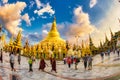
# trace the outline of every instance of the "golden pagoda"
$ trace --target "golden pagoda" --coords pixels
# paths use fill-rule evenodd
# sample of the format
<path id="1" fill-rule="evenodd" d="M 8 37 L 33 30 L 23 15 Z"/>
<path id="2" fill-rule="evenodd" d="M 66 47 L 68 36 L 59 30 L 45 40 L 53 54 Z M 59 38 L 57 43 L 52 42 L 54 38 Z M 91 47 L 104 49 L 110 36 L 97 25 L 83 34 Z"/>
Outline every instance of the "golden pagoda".
<path id="1" fill-rule="evenodd" d="M 54 18 L 54 21 L 53 21 L 51 29 L 48 34 L 46 38 L 39 43 L 50 43 L 48 42 L 53 43 L 66 43 L 64 42 L 66 41 L 61 38 L 56 26 L 56 18 Z"/>
<path id="2" fill-rule="evenodd" d="M 54 18 L 54 20 L 52 24 L 52 26 L 48 34 L 45 39 L 43 39 L 40 43 L 41 46 L 43 46 L 43 51 L 46 55 L 44 56 L 48 57 L 49 53 L 50 55 L 49 50 L 50 50 L 54 52 L 53 54 L 55 54 L 55 57 L 58 58 L 60 59 L 61 55 L 59 52 L 63 53 L 62 52 L 62 49 L 65 48 L 66 43 L 64 42 L 66 41 L 61 38 L 56 26 L 56 18 Z M 53 49 L 54 47 L 54 51 Z M 46 51 L 46 49 L 47 49 L 47 50 Z M 57 56 L 58 57 L 56 57 L 56 56 Z"/>

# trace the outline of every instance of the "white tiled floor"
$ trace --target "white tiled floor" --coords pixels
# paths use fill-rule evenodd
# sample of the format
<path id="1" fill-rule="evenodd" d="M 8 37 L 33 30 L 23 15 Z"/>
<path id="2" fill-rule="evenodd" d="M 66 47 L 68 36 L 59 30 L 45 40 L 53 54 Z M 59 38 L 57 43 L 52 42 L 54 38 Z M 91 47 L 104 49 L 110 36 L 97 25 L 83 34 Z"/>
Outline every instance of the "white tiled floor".
<path id="1" fill-rule="evenodd" d="M 15 68 L 18 70 L 15 72 L 13 72 L 10 70 L 9 57 L 8 53 L 4 53 L 3 57 L 4 61 L 4 63 L 0 63 L 0 75 L 2 76 L 3 80 L 10 80 L 9 77 L 10 79 L 10 74 L 16 74 L 20 76 L 21 80 L 68 80 L 65 78 L 61 78 L 64 77 L 79 79 L 90 79 L 102 77 L 108 76 L 118 72 L 120 72 L 120 67 L 119 65 L 117 66 L 111 66 L 109 67 L 105 66 L 106 65 L 108 65 L 120 64 L 120 60 L 114 61 L 114 59 L 118 59 L 117 54 L 115 54 L 111 53 L 111 57 L 109 60 L 107 55 L 104 59 L 106 61 L 103 63 L 101 63 L 101 59 L 100 55 L 95 55 L 97 56 L 93 57 L 93 65 L 97 65 L 92 67 L 94 68 L 93 69 L 89 71 L 85 71 L 83 66 L 83 62 L 80 62 L 78 65 L 78 70 L 75 70 L 74 67 L 74 63 L 69 70 L 69 68 L 68 68 L 67 64 L 65 65 L 64 66 L 63 61 L 57 61 L 57 73 L 53 72 L 49 72 L 51 71 L 50 61 L 46 61 L 49 66 L 48 67 L 44 70 L 48 72 L 52 74 L 45 73 L 47 72 L 38 71 L 39 63 L 39 61 L 36 61 L 33 65 L 33 72 L 28 72 L 28 59 L 24 57 L 22 57 L 21 65 L 18 65 L 17 61 L 17 57 L 16 56 Z M 57 76 L 63 76 L 61 77 L 57 77 L 51 74 L 59 75 Z M 101 66 L 99 65 L 105 65 L 104 66 Z M 22 69 L 20 70 L 17 69 Z"/>

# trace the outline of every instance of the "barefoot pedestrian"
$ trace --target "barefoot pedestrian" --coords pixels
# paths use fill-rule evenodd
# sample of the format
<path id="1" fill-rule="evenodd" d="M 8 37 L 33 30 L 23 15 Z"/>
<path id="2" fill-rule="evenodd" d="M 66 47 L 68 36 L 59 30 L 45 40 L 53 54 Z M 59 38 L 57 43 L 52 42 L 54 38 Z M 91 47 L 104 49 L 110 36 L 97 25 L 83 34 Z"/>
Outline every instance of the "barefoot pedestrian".
<path id="1" fill-rule="evenodd" d="M 56 68 L 56 59 L 54 57 L 52 60 L 52 68 L 51 72 L 54 71 L 57 73 Z"/>
<path id="2" fill-rule="evenodd" d="M 13 53 L 13 50 L 10 55 L 10 62 L 11 70 L 14 71 L 15 71 L 14 64 L 15 57 Z"/>
<path id="3" fill-rule="evenodd" d="M 39 70 L 45 71 L 44 70 L 47 64 L 46 63 L 44 59 L 45 58 L 41 58 L 39 66 Z"/>

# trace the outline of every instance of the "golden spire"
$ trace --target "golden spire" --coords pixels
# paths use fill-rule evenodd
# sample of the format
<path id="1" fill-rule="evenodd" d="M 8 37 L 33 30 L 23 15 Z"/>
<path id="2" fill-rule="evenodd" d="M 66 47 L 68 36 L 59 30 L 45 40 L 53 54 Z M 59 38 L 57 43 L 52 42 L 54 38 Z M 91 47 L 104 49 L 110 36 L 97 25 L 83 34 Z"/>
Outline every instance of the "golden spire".
<path id="1" fill-rule="evenodd" d="M 22 36 L 21 32 L 23 31 L 20 30 L 17 35 L 15 42 L 14 40 L 14 45 L 19 48 L 21 48 L 21 42 Z"/>
<path id="2" fill-rule="evenodd" d="M 48 34 L 47 38 L 56 37 L 60 37 L 59 33 L 56 26 L 56 18 L 54 16 L 54 21 L 53 21 L 51 29 L 49 33 Z"/>
<path id="3" fill-rule="evenodd" d="M 113 37 L 114 36 L 112 31 L 110 27 L 109 28 L 111 35 L 111 40 Z"/>
<path id="4" fill-rule="evenodd" d="M 54 17 L 54 21 L 53 21 L 51 30 L 49 31 L 57 31 L 56 24 L 56 17 Z"/>
<path id="5" fill-rule="evenodd" d="M 109 41 L 106 34 L 105 35 L 105 42 L 108 42 Z"/>

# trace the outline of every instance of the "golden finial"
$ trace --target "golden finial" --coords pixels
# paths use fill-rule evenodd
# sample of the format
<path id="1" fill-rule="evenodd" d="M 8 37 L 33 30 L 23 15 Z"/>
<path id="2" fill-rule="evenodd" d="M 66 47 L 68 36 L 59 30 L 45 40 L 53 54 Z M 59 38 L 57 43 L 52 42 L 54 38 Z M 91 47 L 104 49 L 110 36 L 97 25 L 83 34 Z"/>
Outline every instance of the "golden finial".
<path id="1" fill-rule="evenodd" d="M 56 21 L 56 17 L 54 15 L 54 21 Z"/>

